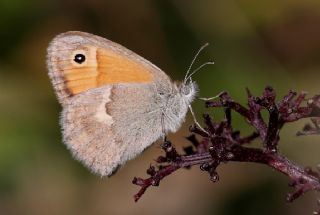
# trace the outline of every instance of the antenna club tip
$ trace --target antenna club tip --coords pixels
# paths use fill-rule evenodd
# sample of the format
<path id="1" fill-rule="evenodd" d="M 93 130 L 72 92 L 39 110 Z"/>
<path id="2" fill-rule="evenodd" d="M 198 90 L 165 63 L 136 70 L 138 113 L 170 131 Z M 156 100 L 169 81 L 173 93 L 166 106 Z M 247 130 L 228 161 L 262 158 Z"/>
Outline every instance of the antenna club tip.
<path id="1" fill-rule="evenodd" d="M 207 42 L 201 47 L 205 47 L 209 46 L 209 43 Z"/>

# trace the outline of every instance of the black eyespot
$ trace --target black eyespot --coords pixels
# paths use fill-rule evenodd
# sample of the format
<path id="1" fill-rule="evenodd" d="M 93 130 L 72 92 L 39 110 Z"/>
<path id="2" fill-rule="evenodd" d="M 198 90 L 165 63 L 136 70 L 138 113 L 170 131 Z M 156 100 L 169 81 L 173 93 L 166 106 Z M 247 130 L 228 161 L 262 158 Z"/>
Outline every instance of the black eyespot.
<path id="1" fill-rule="evenodd" d="M 81 64 L 86 60 L 85 55 L 81 54 L 76 54 L 74 58 L 74 61 L 79 64 Z"/>

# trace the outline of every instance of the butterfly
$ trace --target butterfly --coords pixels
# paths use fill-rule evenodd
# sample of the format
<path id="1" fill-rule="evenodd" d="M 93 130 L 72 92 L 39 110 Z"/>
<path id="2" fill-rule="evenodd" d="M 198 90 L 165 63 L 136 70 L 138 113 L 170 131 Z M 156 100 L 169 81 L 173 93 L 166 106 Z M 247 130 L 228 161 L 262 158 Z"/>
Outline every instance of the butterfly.
<path id="1" fill-rule="evenodd" d="M 190 78 L 194 72 L 189 74 L 190 67 L 183 82 L 173 82 L 166 73 L 150 62 L 126 48 L 114 42 L 92 34 L 76 31 L 71 31 L 57 35 L 48 46 L 47 53 L 47 66 L 49 76 L 58 99 L 62 106 L 60 122 L 62 128 L 63 140 L 75 159 L 80 161 L 93 172 L 102 176 L 109 176 L 121 165 L 140 154 L 143 150 L 160 138 L 171 132 L 176 132 L 184 121 L 189 108 L 197 93 L 197 84 Z"/>

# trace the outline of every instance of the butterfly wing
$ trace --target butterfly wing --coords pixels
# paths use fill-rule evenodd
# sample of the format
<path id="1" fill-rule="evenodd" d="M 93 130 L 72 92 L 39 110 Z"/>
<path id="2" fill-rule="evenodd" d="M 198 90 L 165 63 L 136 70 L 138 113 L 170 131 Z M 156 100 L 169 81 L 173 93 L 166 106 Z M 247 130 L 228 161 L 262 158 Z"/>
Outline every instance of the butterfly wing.
<path id="1" fill-rule="evenodd" d="M 160 69 L 140 56 L 120 45 L 104 38 L 83 32 L 72 31 L 61 34 L 54 38 L 48 48 L 47 63 L 50 77 L 59 99 L 62 104 L 66 102 L 69 97 L 76 95 L 87 90 L 93 89 L 105 85 L 135 83 L 150 83 L 170 84 L 171 82 L 168 76 Z M 83 62 L 77 62 L 76 57 L 81 54 L 85 59 Z"/>
<path id="2" fill-rule="evenodd" d="M 117 167 L 138 154 L 162 135 L 161 118 L 162 114 L 160 108 L 161 104 L 158 99 L 158 89 L 166 89 L 173 84 L 167 75 L 148 61 L 129 50 L 113 42 L 91 34 L 80 32 L 67 32 L 56 37 L 51 43 L 48 49 L 47 63 L 51 80 L 59 100 L 63 107 L 61 122 L 64 142 L 72 152 L 75 158 L 81 161 L 94 172 L 101 175 L 110 175 Z"/>

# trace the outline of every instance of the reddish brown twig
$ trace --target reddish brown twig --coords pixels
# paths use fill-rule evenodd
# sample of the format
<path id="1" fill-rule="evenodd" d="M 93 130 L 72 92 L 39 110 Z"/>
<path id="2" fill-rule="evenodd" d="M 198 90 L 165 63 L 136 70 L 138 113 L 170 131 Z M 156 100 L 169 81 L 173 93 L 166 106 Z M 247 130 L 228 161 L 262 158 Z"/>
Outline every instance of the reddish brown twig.
<path id="1" fill-rule="evenodd" d="M 248 107 L 245 107 L 232 100 L 230 96 L 226 93 L 221 94 L 219 101 L 211 101 L 206 103 L 207 108 L 224 108 L 225 112 L 225 116 L 224 120 L 220 122 L 216 122 L 207 114 L 204 115 L 204 121 L 207 134 L 195 126 L 190 127 L 192 132 L 201 136 L 202 140 L 199 142 L 193 134 L 188 139 L 193 145 L 185 148 L 185 154 L 179 154 L 175 149 L 170 142 L 164 142 L 163 149 L 165 152 L 165 156 L 160 156 L 157 160 L 158 166 L 151 166 L 146 172 L 151 176 L 146 179 L 138 178 L 134 178 L 133 183 L 141 187 L 140 191 L 134 196 L 136 202 L 139 200 L 149 186 L 158 186 L 162 179 L 179 169 L 199 165 L 201 170 L 208 172 L 211 180 L 215 182 L 219 180 L 219 176 L 216 170 L 221 163 L 234 162 L 249 162 L 265 164 L 282 173 L 288 176 L 290 180 L 290 184 L 294 189 L 292 193 L 288 194 L 287 199 L 290 202 L 294 200 L 310 190 L 320 190 L 320 178 L 319 173 L 308 168 L 304 168 L 290 160 L 286 157 L 278 152 L 279 134 L 282 127 L 287 123 L 293 122 L 303 118 L 316 117 L 320 117 L 320 96 L 317 95 L 305 102 L 306 93 L 302 92 L 298 96 L 296 92 L 291 91 L 278 102 L 276 102 L 276 95 L 274 90 L 270 87 L 266 87 L 261 97 L 255 97 L 247 89 L 248 99 Z M 241 137 L 240 132 L 233 130 L 232 125 L 231 111 L 239 113 L 255 129 L 251 136 Z M 297 135 L 320 134 L 319 118 L 312 118 L 313 126 L 308 125 Z M 262 144 L 260 148 L 244 147 L 256 138 L 259 138 Z M 267 110 L 270 116 L 266 122 L 261 115 L 261 110 Z"/>

